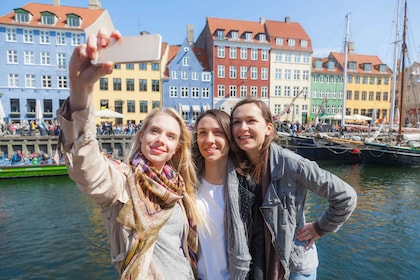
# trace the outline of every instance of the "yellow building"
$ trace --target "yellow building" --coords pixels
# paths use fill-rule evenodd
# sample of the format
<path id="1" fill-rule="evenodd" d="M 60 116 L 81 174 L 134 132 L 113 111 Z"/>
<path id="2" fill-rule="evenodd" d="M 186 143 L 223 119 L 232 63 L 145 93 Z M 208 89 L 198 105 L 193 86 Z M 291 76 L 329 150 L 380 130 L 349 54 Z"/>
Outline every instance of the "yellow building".
<path id="1" fill-rule="evenodd" d="M 381 122 L 385 117 L 385 122 L 389 122 L 389 118 L 391 95 L 391 77 L 392 73 L 390 69 L 380 60 L 378 56 L 362 55 L 351 53 L 348 56 L 347 80 L 346 91 L 346 115 L 358 114 L 375 118 L 373 121 Z M 329 55 L 338 63 L 340 68 L 343 70 L 344 54 L 333 52 Z"/>
<path id="2" fill-rule="evenodd" d="M 118 64 L 114 65 L 114 69 L 111 74 L 101 78 L 95 85 L 93 99 L 94 108 L 95 112 L 100 110 L 107 109 L 123 114 L 123 118 L 104 118 L 96 117 L 96 123 L 99 124 L 104 121 L 108 121 L 114 124 L 121 124 L 125 125 L 130 122 L 136 124 L 142 121 L 145 117 L 153 108 L 161 106 L 162 102 L 161 98 L 162 87 L 161 83 L 167 61 L 167 43 L 162 43 L 161 59 L 159 61 Z"/>

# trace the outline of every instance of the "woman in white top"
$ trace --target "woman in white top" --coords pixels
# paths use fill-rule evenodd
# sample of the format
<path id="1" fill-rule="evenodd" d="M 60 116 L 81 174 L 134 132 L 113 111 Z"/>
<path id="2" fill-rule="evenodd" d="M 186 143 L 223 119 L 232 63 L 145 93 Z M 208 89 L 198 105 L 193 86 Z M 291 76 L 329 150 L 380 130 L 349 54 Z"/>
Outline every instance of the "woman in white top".
<path id="1" fill-rule="evenodd" d="M 224 111 L 213 109 L 205 112 L 198 117 L 194 129 L 194 139 L 192 147 L 192 152 L 197 168 L 197 173 L 200 179 L 200 186 L 197 198 L 197 204 L 207 221 L 206 225 L 198 227 L 199 244 L 198 263 L 198 278 L 202 280 L 213 279 L 245 279 L 248 273 L 251 259 L 248 248 L 243 224 L 240 215 L 238 200 L 238 180 L 234 165 L 231 161 L 229 144 L 231 143 L 230 122 L 229 115 Z"/>

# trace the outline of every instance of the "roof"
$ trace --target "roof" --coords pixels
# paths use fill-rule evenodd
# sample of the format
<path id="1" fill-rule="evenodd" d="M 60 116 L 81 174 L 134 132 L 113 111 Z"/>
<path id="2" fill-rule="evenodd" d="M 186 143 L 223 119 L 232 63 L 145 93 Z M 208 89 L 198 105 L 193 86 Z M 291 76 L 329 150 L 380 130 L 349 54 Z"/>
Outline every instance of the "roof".
<path id="1" fill-rule="evenodd" d="M 289 49 L 307 51 L 312 52 L 312 46 L 310 38 L 303 28 L 298 22 L 265 20 L 265 22 L 267 33 L 268 38 L 272 44 L 274 46 L 278 49 Z M 276 45 L 275 38 L 282 38 L 285 40 L 290 39 L 294 39 L 297 41 L 295 46 L 288 46 L 286 43 L 281 46 Z M 301 47 L 300 40 L 306 40 L 308 44 L 307 47 Z"/>
<path id="2" fill-rule="evenodd" d="M 194 53 L 197 59 L 205 71 L 210 71 L 210 65 L 208 59 L 207 53 L 205 48 L 193 48 Z"/>
<path id="3" fill-rule="evenodd" d="M 41 13 L 46 12 L 52 13 L 57 16 L 58 20 L 54 26 L 54 28 L 71 29 L 81 29 L 83 30 L 90 26 L 104 13 L 105 9 L 94 9 L 77 7 L 69 6 L 58 6 L 46 4 L 31 3 L 27 4 L 19 8 L 26 10 L 33 16 L 29 23 L 25 23 L 15 22 L 14 18 L 15 12 L 13 11 L 6 15 L 0 17 L 0 24 L 9 24 L 17 26 L 29 26 L 39 28 L 52 28 L 52 25 L 41 25 Z M 82 23 L 80 28 L 72 27 L 67 26 L 66 21 L 68 14 L 73 14 L 78 15 L 82 19 Z"/>
<path id="4" fill-rule="evenodd" d="M 328 67 L 328 62 L 331 60 L 328 58 L 321 58 L 313 57 L 312 60 L 312 72 L 315 73 L 321 73 L 338 74 L 342 75 L 342 72 L 337 66 L 334 60 L 333 63 L 334 61 L 334 66 L 333 70 L 329 70 Z M 321 61 L 322 65 L 322 67 L 321 69 L 317 69 L 315 64 L 316 62 L 317 61 Z"/>
<path id="5" fill-rule="evenodd" d="M 348 62 L 356 62 L 357 65 L 356 72 L 360 73 L 373 74 L 379 74 L 383 75 L 384 73 L 379 71 L 379 68 L 375 66 L 384 65 L 385 65 L 387 70 L 388 75 L 389 74 L 393 73 L 392 72 L 386 64 L 384 64 L 378 56 L 374 55 L 364 55 L 352 53 L 348 53 Z M 332 52 L 331 52 L 329 56 L 333 58 L 343 67 L 344 61 L 344 53 Z M 371 71 L 364 71 L 363 69 L 363 65 L 367 63 L 369 63 L 373 66 Z M 354 70 L 350 70 L 351 72 L 355 72 Z"/>
<path id="6" fill-rule="evenodd" d="M 217 30 L 225 30 L 225 37 L 229 31 L 238 31 L 239 36 L 246 32 L 252 32 L 254 37 L 256 34 L 265 33 L 265 29 L 264 24 L 259 23 L 259 22 L 240 20 L 229 19 L 215 18 L 207 17 L 207 24 L 210 32 L 213 37 Z"/>

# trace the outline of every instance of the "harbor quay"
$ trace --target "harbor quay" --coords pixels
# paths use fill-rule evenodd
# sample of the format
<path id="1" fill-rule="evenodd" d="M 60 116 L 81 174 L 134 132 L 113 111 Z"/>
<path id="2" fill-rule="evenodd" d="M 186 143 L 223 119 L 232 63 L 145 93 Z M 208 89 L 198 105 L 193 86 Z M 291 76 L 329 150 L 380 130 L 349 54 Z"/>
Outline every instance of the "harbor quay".
<path id="1" fill-rule="evenodd" d="M 58 136 L 10 136 L 0 137 L 0 153 L 10 158 L 18 151 L 20 151 L 25 155 L 29 155 L 33 153 L 40 153 L 47 154 L 50 156 L 54 156 L 56 152 L 58 143 Z M 122 135 L 116 135 L 97 135 L 97 137 L 101 151 L 105 154 L 116 159 L 123 159 L 130 148 L 131 142 L 133 135 L 120 134 Z"/>

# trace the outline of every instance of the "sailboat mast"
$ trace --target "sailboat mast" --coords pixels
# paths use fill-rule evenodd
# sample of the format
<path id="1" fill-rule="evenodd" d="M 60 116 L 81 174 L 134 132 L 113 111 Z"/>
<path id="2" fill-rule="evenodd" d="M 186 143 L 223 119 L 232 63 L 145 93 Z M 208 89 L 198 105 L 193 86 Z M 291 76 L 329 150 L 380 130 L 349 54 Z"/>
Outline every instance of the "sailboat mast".
<path id="1" fill-rule="evenodd" d="M 392 77 L 392 83 L 391 102 L 390 113 L 389 126 L 389 130 L 391 134 L 392 132 L 393 126 L 394 124 L 395 112 L 395 102 L 396 88 L 396 84 L 398 72 L 398 65 L 399 35 L 399 31 L 400 9 L 400 0 L 397 0 L 398 4 L 397 10 L 396 29 L 396 36 L 394 44 L 395 44 L 394 55 L 394 69 Z"/>
<path id="2" fill-rule="evenodd" d="M 400 101 L 400 105 L 399 103 L 400 111 L 398 137 L 398 143 L 401 143 L 402 137 L 402 130 L 404 115 L 404 81 L 405 63 L 405 59 L 407 51 L 406 39 L 407 19 L 407 0 L 405 0 L 404 9 L 404 25 L 403 29 L 402 48 L 402 53 L 401 70 L 401 74 Z"/>
<path id="3" fill-rule="evenodd" d="M 344 45 L 344 52 L 343 73 L 343 89 L 342 108 L 341 129 L 342 133 L 344 132 L 345 124 L 346 102 L 346 98 L 347 92 L 346 94 L 347 80 L 348 59 L 349 43 L 350 23 L 350 14 L 349 12 L 346 16 L 347 22 L 346 29 L 346 33 Z"/>

